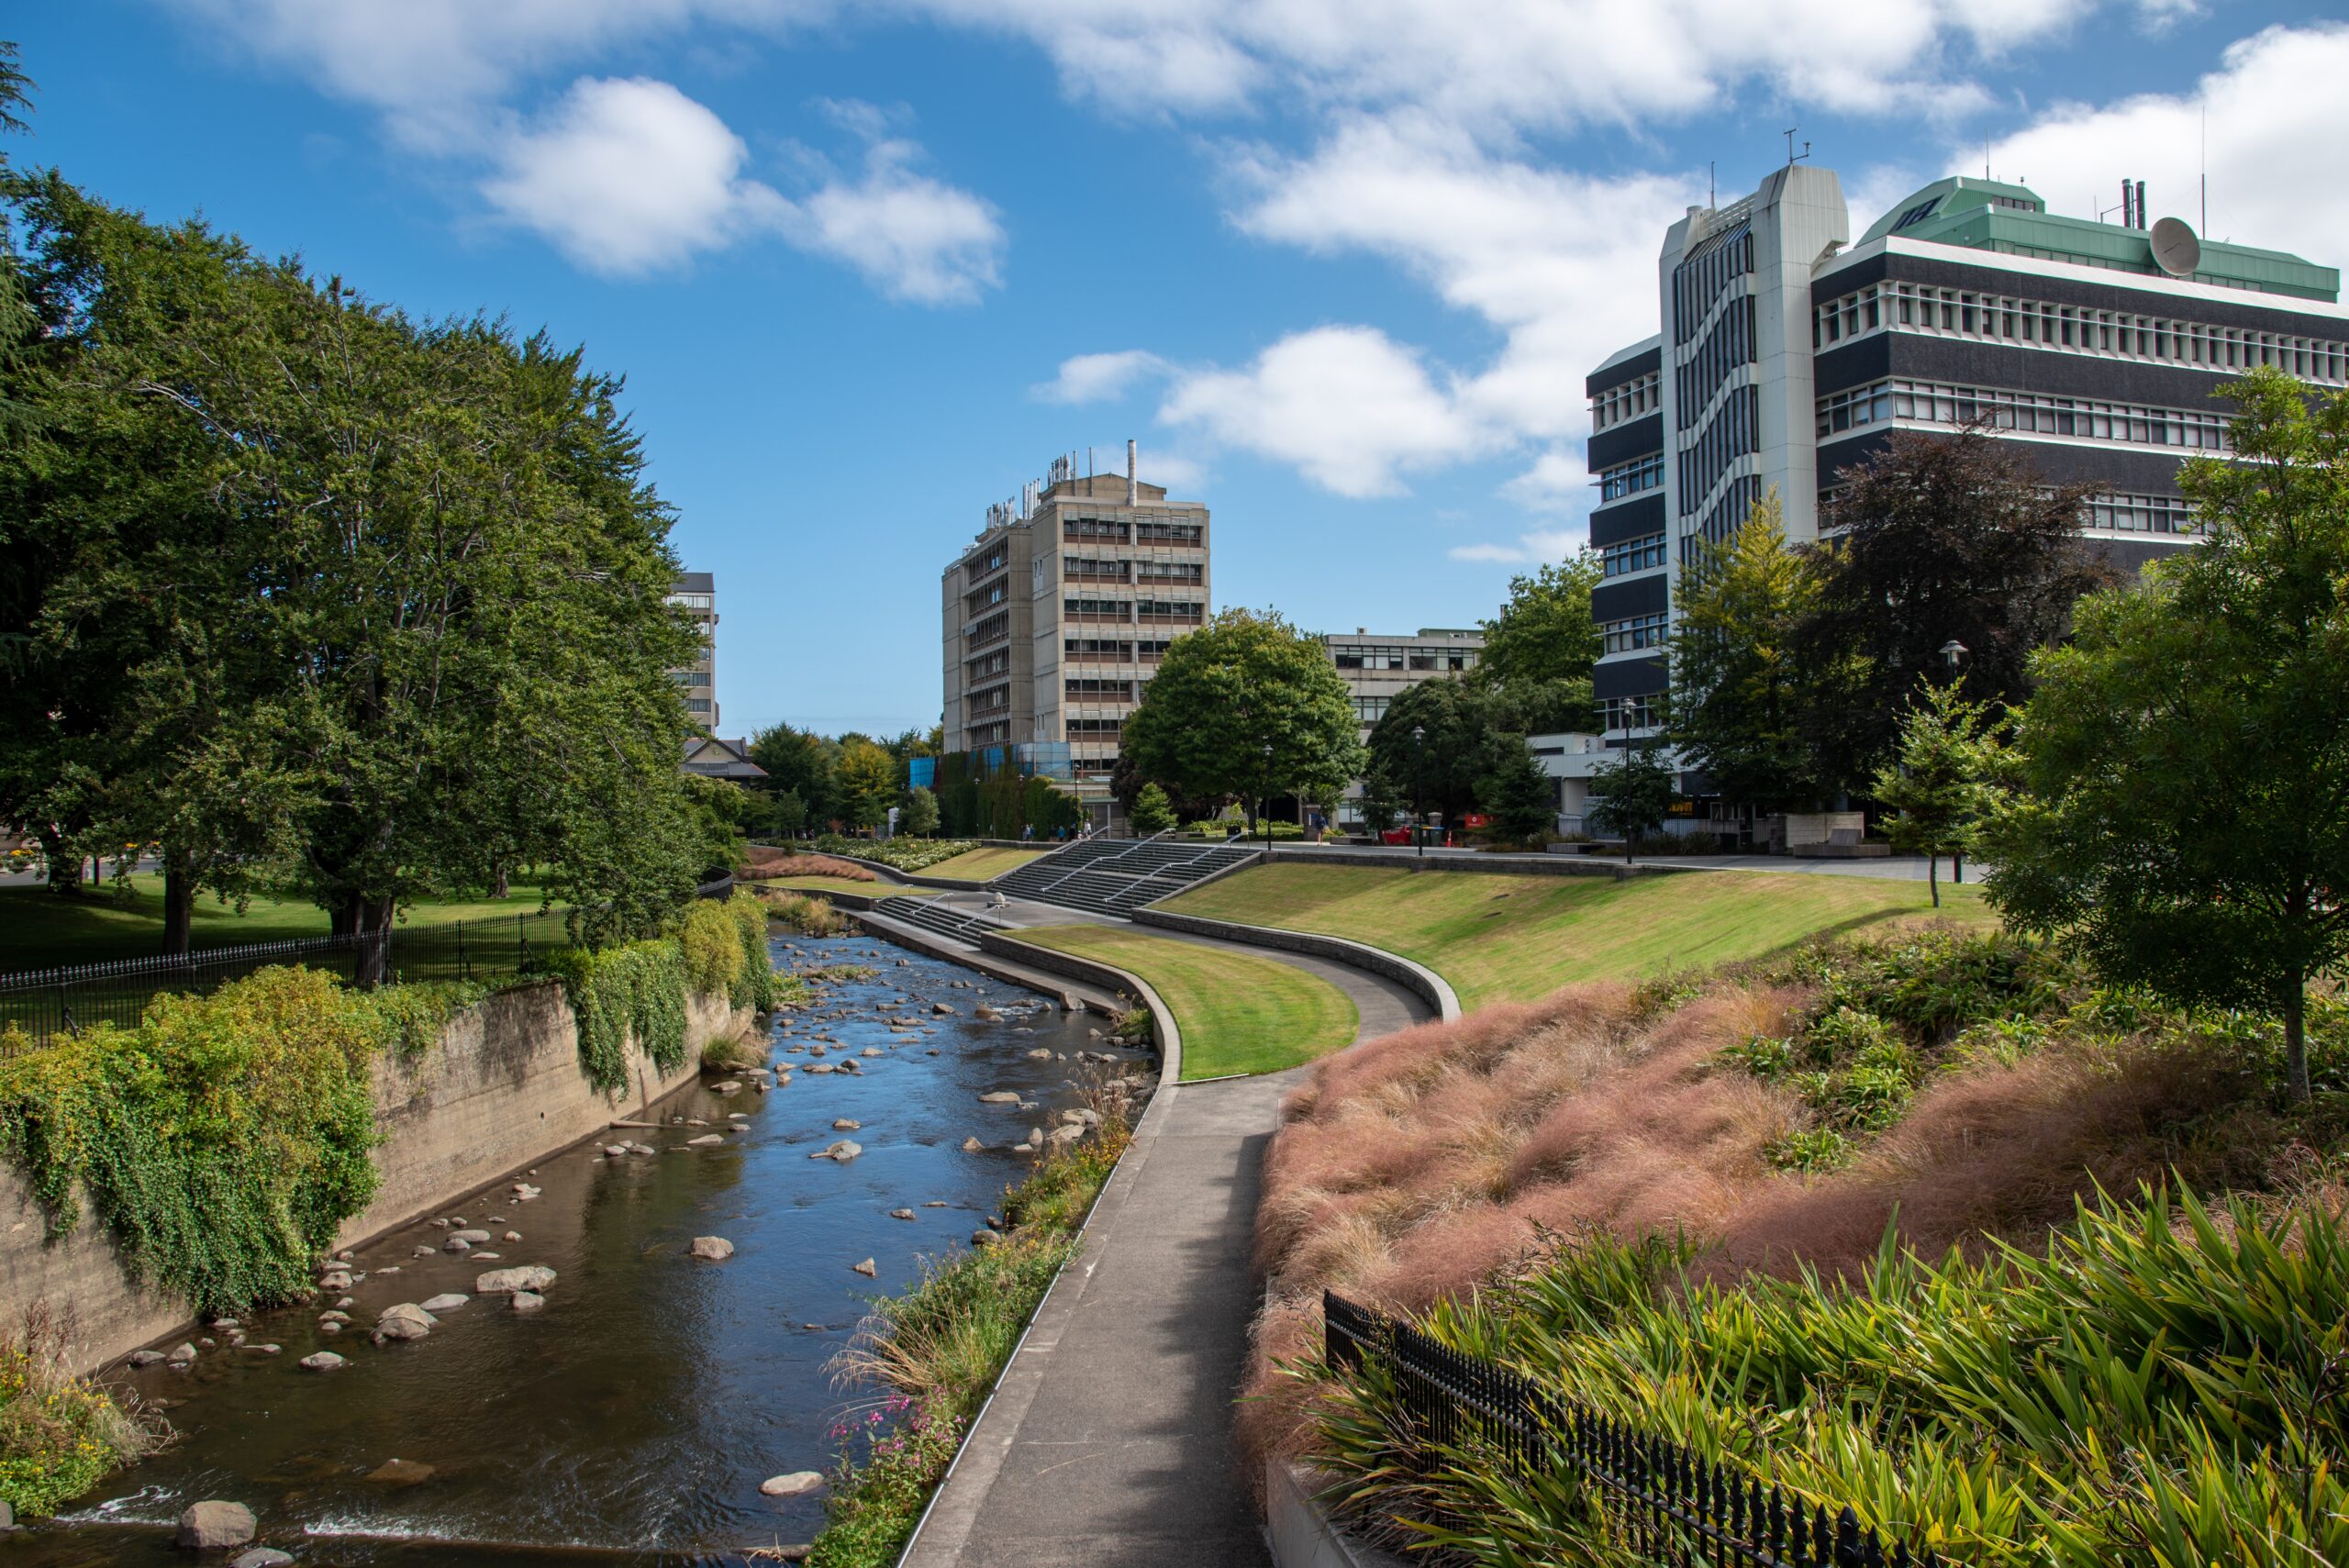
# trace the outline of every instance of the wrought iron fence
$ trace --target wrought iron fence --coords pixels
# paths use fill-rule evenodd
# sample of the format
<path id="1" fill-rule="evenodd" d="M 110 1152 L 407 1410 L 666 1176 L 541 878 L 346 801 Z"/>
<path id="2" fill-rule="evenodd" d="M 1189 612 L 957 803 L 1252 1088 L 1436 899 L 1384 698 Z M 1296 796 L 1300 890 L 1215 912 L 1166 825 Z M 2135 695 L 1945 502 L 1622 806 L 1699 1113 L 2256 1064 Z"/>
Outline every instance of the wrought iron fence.
<path id="1" fill-rule="evenodd" d="M 1737 1564 L 1756 1568 L 1951 1568 L 1930 1548 L 1913 1555 L 1904 1541 L 1885 1546 L 1874 1528 L 1865 1529 L 1849 1506 L 1831 1519 L 1823 1506 L 1788 1499 L 1780 1488 L 1734 1474 L 1683 1447 L 1557 1395 L 1507 1367 L 1447 1348 L 1410 1325 L 1325 1293 L 1325 1348 L 1330 1365 L 1341 1370 L 1373 1363 L 1386 1372 L 1428 1447 L 1456 1447 L 1472 1441 L 1529 1474 L 1570 1470 L 1604 1495 L 1610 1522 L 1621 1545 L 1646 1561 L 1676 1568 Z"/>

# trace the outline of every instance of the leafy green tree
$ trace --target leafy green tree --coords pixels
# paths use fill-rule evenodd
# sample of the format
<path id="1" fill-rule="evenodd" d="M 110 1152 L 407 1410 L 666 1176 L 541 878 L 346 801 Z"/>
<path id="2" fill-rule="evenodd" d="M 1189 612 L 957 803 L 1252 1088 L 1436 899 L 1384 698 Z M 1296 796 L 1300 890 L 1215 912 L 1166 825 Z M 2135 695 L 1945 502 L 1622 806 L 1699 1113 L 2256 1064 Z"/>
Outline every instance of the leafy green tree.
<path id="1" fill-rule="evenodd" d="M 1393 780 L 1401 801 L 1414 813 L 1438 811 L 1449 824 L 1475 806 L 1477 783 L 1486 770 L 1489 740 L 1493 732 L 1491 694 L 1458 678 L 1421 683 L 1397 695 L 1373 728 L 1368 743 L 1372 769 Z"/>
<path id="2" fill-rule="evenodd" d="M 1631 861 L 1635 841 L 1660 832 L 1676 794 L 1675 773 L 1652 746 L 1632 745 L 1624 749 L 1615 768 L 1599 770 L 1590 782 L 1587 817 L 1605 828 L 1623 836 L 1626 862 Z"/>
<path id="3" fill-rule="evenodd" d="M 1541 840 L 1555 825 L 1554 798 L 1551 781 L 1519 737 L 1504 736 L 1492 748 L 1487 770 L 1480 781 L 1478 804 L 1492 817 L 1495 829 L 1503 840 L 1520 843 Z"/>
<path id="4" fill-rule="evenodd" d="M 1591 591 L 1601 581 L 1601 561 L 1598 553 L 1586 548 L 1567 562 L 1542 565 L 1535 574 L 1512 577 L 1508 599 L 1496 618 L 1483 622 L 1486 639 L 1476 673 L 1479 683 L 1509 685 L 1587 681 L 1600 651 L 1600 638 L 1590 611 Z"/>
<path id="5" fill-rule="evenodd" d="M 857 738 L 843 745 L 835 781 L 841 816 L 852 827 L 862 830 L 876 828 L 885 821 L 888 808 L 895 801 L 897 793 L 896 764 L 885 749 L 869 740 Z"/>
<path id="6" fill-rule="evenodd" d="M 773 832 L 779 837 L 793 837 L 805 829 L 810 819 L 806 803 L 796 792 L 787 789 L 770 795 L 770 819 Z"/>
<path id="7" fill-rule="evenodd" d="M 2236 401 L 2232 460 L 2192 459 L 2180 481 L 2207 532 L 2205 543 L 2158 562 L 2142 585 L 2101 591 L 2080 605 L 2072 640 L 2033 660 L 2038 688 L 2019 733 L 2024 789 L 1984 826 L 1982 849 L 1995 862 L 1987 891 L 2011 926 L 2072 940 L 2115 983 L 2145 984 L 2176 1003 L 2266 1009 L 2283 1019 L 2288 1091 L 2298 1100 L 2311 1093 L 2305 1032 L 2306 988 L 2349 960 L 2349 396 L 2317 394 L 2277 372 L 2260 371 L 2220 391 Z"/>
<path id="8" fill-rule="evenodd" d="M 1853 672 L 1848 656 L 1824 655 L 1827 668 L 1814 674 L 1798 665 L 1794 650 L 1798 630 L 1818 606 L 1824 568 L 1820 554 L 1787 545 L 1779 500 L 1774 488 L 1728 539 L 1707 543 L 1676 590 L 1679 618 L 1672 641 L 1671 732 L 1675 745 L 1726 796 L 1761 807 L 1809 806 L 1827 792 L 1803 725 L 1810 705 Z"/>
<path id="9" fill-rule="evenodd" d="M 1165 789 L 1152 782 L 1141 786 L 1128 815 L 1130 827 L 1135 833 L 1147 836 L 1169 830 L 1176 825 L 1176 818 Z"/>
<path id="10" fill-rule="evenodd" d="M 2031 655 L 2062 638 L 2074 603 L 2111 575 L 2078 535 L 2083 502 L 2101 483 L 2048 486 L 2020 445 L 1978 424 L 1949 436 L 1896 429 L 1868 462 L 1838 472 L 1839 491 L 1821 525 L 1842 532 L 1797 637 L 1797 661 L 1821 682 L 1820 695 L 1807 706 L 1807 733 L 1825 791 L 1858 787 L 1891 752 L 1909 693 L 1920 680 L 1944 673 L 1940 649 L 1952 639 L 1966 646 L 1972 688 L 1998 712 L 2029 698 Z"/>
<path id="11" fill-rule="evenodd" d="M 1319 639 L 1303 636 L 1275 612 L 1232 609 L 1218 613 L 1201 629 L 1174 639 L 1139 706 L 1126 723 L 1121 744 L 1141 774 L 1181 795 L 1263 799 L 1285 790 L 1306 794 L 1349 781 L 1358 767 L 1357 725 L 1349 693 Z"/>
<path id="12" fill-rule="evenodd" d="M 1927 855 L 1932 905 L 1939 908 L 1938 862 L 1942 854 L 1963 855 L 1977 825 L 1992 803 L 1998 767 L 1998 725 L 1984 704 L 1965 700 L 1960 680 L 1937 686 L 1924 683 L 1901 727 L 1896 762 L 1878 771 L 1872 792 L 1879 802 L 1896 813 L 1885 825 L 1895 848 Z"/>
<path id="13" fill-rule="evenodd" d="M 841 748 L 810 731 L 798 730 L 785 723 L 757 731 L 749 743 L 750 759 L 770 775 L 764 786 L 776 793 L 792 792 L 801 797 L 808 820 L 823 822 L 842 815 L 837 807 L 832 777 Z"/>
<path id="14" fill-rule="evenodd" d="M 940 811 L 936 795 L 927 787 L 917 786 L 910 790 L 903 821 L 904 831 L 914 837 L 928 838 L 937 835 L 940 824 Z"/>
<path id="15" fill-rule="evenodd" d="M 1364 775 L 1358 806 L 1365 828 L 1375 838 L 1391 828 L 1403 808 L 1403 795 L 1393 778 L 1383 766 L 1375 765 Z"/>

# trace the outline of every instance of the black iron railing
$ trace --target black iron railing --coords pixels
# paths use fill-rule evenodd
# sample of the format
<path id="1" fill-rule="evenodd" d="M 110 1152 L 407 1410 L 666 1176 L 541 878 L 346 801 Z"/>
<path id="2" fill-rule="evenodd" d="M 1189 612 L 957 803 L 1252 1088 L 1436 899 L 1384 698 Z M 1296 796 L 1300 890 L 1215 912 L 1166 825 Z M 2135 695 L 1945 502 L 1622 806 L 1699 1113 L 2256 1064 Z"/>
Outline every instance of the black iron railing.
<path id="1" fill-rule="evenodd" d="M 1754 1568 L 1950 1568 L 1931 1548 L 1913 1555 L 1904 1541 L 1887 1546 L 1846 1506 L 1831 1519 L 1823 1505 L 1787 1498 L 1781 1489 L 1732 1473 L 1681 1446 L 1561 1396 L 1507 1367 L 1444 1347 L 1412 1325 L 1324 1293 L 1326 1360 L 1336 1370 L 1375 1364 L 1387 1374 L 1429 1450 L 1473 1445 L 1527 1474 L 1569 1470 L 1604 1495 L 1606 1516 L 1620 1544 L 1645 1561 L 1675 1568 L 1738 1564 Z"/>

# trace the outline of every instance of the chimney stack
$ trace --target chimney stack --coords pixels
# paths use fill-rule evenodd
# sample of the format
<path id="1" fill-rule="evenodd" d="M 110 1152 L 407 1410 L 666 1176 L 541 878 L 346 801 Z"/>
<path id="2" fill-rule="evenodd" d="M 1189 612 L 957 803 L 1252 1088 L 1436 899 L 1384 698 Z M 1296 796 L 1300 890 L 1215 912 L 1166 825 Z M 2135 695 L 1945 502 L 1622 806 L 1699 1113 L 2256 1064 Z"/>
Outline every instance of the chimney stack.
<path id="1" fill-rule="evenodd" d="M 2150 229 L 2150 219 L 2146 206 L 2145 182 L 2138 180 L 2135 186 L 2135 208 L 2137 219 L 2136 227 L 2141 229 Z"/>
<path id="2" fill-rule="evenodd" d="M 2121 183 L 2122 228 L 2135 228 L 2133 187 L 2131 180 L 2124 177 Z"/>
<path id="3" fill-rule="evenodd" d="M 1127 465 L 1127 506 L 1131 508 L 1139 506 L 1138 457 L 1138 444 L 1136 439 L 1130 438 L 1128 442 Z"/>

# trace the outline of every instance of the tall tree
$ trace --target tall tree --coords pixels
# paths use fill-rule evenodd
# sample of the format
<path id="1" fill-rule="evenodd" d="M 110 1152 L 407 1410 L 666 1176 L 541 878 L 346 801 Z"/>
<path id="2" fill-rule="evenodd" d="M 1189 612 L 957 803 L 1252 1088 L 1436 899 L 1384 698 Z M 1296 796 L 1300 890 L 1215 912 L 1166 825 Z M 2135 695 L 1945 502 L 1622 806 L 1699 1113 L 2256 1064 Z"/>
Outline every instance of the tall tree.
<path id="1" fill-rule="evenodd" d="M 1507 685 L 1588 680 L 1600 651 L 1600 638 L 1590 610 L 1592 590 L 1602 578 L 1598 554 L 1586 548 L 1568 562 L 1542 565 L 1535 573 L 1512 577 L 1508 599 L 1495 618 L 1483 622 L 1486 639 L 1476 673 L 1482 681 Z"/>
<path id="2" fill-rule="evenodd" d="M 861 737 L 843 745 L 835 780 L 840 815 L 854 828 L 875 828 L 886 820 L 888 808 L 895 804 L 898 791 L 897 764 L 883 746 Z"/>
<path id="3" fill-rule="evenodd" d="M 1287 791 L 1308 794 L 1347 783 L 1358 766 L 1357 726 L 1350 695 L 1319 639 L 1303 636 L 1275 612 L 1232 609 L 1218 613 L 1202 628 L 1174 639 L 1137 709 L 1125 724 L 1121 749 L 1132 755 L 1140 773 L 1180 795 L 1257 799 Z"/>
<path id="4" fill-rule="evenodd" d="M 1590 783 L 1586 817 L 1603 828 L 1623 836 L 1625 861 L 1631 861 L 1635 842 L 1662 829 L 1675 794 L 1674 773 L 1653 746 L 1634 744 L 1620 751 L 1616 767 L 1597 771 Z"/>
<path id="5" fill-rule="evenodd" d="M 1130 826 L 1135 833 L 1148 836 L 1169 830 L 1178 824 L 1164 788 L 1155 784 L 1146 784 L 1141 786 L 1128 814 Z"/>
<path id="6" fill-rule="evenodd" d="M 1872 791 L 1877 800 L 1896 814 L 1885 825 L 1894 848 L 1927 855 L 1932 904 L 1939 908 L 1938 865 L 1942 854 L 1962 855 L 1991 804 L 1998 765 L 1997 727 L 1985 704 L 1965 700 L 1961 681 L 1938 685 L 1925 684 L 1902 723 L 1894 762 L 1878 771 Z"/>
<path id="7" fill-rule="evenodd" d="M 1826 786 L 1858 789 L 1887 755 L 1919 680 L 1943 673 L 1940 649 L 1953 639 L 1969 649 L 1970 685 L 1995 711 L 2028 698 L 2031 656 L 2061 638 L 2076 600 L 2111 577 L 2078 535 L 2082 503 L 2100 484 L 2048 485 L 2019 446 L 1979 424 L 1948 436 L 1898 429 L 1868 462 L 1838 472 L 1839 492 L 1821 520 L 1823 528 L 1841 531 L 1815 604 L 1798 631 L 1798 658 L 1810 671 L 1833 671 L 1856 662 L 1864 675 L 1854 691 L 1809 705 L 1807 729 Z"/>
<path id="8" fill-rule="evenodd" d="M 2349 395 L 2317 395 L 2277 372 L 2259 371 L 2221 391 L 2237 400 L 2232 460 L 2193 459 L 2180 481 L 2208 534 L 2204 543 L 2157 563 L 2143 585 L 2100 592 L 2082 604 L 2071 643 L 2037 656 L 2038 689 L 2019 733 L 2026 789 L 1985 826 L 1983 850 L 1996 863 L 1987 891 L 2011 925 L 2071 940 L 2114 982 L 2143 984 L 2178 1003 L 2257 1007 L 2282 1018 L 2288 1092 L 2305 1101 L 2310 1091 L 2305 1034 L 2307 986 L 2349 962 Z"/>
<path id="9" fill-rule="evenodd" d="M 808 818 L 820 823 L 834 817 L 833 773 L 839 748 L 811 731 L 799 730 L 787 724 L 779 724 L 755 732 L 749 746 L 749 758 L 769 774 L 762 787 L 775 793 L 793 792 L 803 800 Z"/>
<path id="10" fill-rule="evenodd" d="M 1396 695 L 1372 730 L 1368 744 L 1371 767 L 1394 782 L 1400 801 L 1413 813 L 1441 812 L 1448 824 L 1475 806 L 1477 784 L 1489 764 L 1489 743 L 1494 731 L 1491 692 L 1464 680 L 1448 679 L 1422 683 Z"/>
<path id="11" fill-rule="evenodd" d="M 1494 828 L 1504 840 L 1520 843 L 1540 840 L 1556 825 L 1553 784 L 1520 740 L 1512 736 L 1503 736 L 1491 749 L 1487 769 L 1479 782 L 1478 804 L 1493 819 Z"/>
<path id="12" fill-rule="evenodd" d="M 1825 792 L 1803 722 L 1811 705 L 1853 684 L 1854 661 L 1850 654 L 1822 650 L 1819 667 L 1806 671 L 1796 661 L 1795 640 L 1806 619 L 1818 609 L 1825 563 L 1820 553 L 1788 547 L 1775 488 L 1726 540 L 1706 542 L 1676 590 L 1679 618 L 1672 641 L 1670 724 L 1673 743 L 1728 797 L 1765 808 L 1808 806 Z"/>

